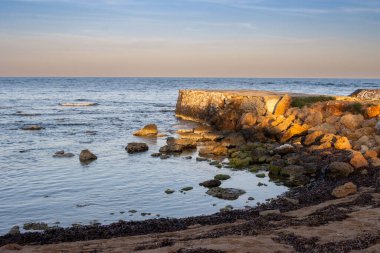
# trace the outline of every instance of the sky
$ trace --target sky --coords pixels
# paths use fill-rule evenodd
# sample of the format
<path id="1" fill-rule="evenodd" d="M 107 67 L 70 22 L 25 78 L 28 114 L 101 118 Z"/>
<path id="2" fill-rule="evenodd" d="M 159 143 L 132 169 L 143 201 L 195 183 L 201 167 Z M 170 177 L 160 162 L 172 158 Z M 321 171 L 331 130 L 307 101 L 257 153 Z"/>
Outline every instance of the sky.
<path id="1" fill-rule="evenodd" d="M 0 76 L 98 76 L 121 77 L 318 77 L 335 78 L 380 78 L 380 0 L 113 0 L 0 0 Z"/>

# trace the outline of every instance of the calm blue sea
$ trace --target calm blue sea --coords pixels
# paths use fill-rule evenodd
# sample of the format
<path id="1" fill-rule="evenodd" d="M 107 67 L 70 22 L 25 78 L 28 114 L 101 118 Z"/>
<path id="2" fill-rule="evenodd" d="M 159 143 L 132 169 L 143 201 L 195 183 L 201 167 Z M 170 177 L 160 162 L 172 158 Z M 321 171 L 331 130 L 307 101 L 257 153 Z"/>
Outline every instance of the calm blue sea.
<path id="1" fill-rule="evenodd" d="M 247 205 L 252 206 L 284 192 L 287 187 L 275 185 L 266 178 L 260 179 L 248 172 L 214 168 L 207 163 L 177 157 L 165 160 L 150 157 L 150 154 L 158 150 L 165 142 L 165 138 L 151 139 L 142 139 L 132 136 L 132 132 L 149 123 L 157 124 L 161 132 L 174 137 L 176 129 L 193 127 L 194 123 L 177 120 L 174 115 L 176 101 L 179 89 L 253 89 L 310 93 L 347 95 L 359 88 L 380 88 L 380 80 L 302 79 L 213 79 L 173 78 L 0 78 L 0 234 L 4 234 L 14 225 L 21 225 L 26 222 L 46 222 L 52 225 L 68 226 L 75 223 L 86 224 L 96 221 L 106 224 L 120 219 L 133 220 L 153 218 L 159 215 L 163 217 L 181 217 L 214 213 L 228 204 L 240 209 Z M 248 192 L 235 201 L 228 201 L 216 199 L 205 194 L 206 189 L 197 185 L 201 182 L 212 178 L 219 173 L 229 174 L 233 178 L 223 183 L 223 187 L 240 187 Z M 150 149 L 147 153 L 128 155 L 124 149 L 127 143 L 133 141 L 143 141 L 149 143 Z M 80 151 L 87 148 L 98 155 L 98 160 L 86 166 L 80 164 L 78 158 Z M 98 106 L 86 107 L 61 107 L 60 103 L 84 101 L 97 102 Z M 77 154 L 72 158 L 60 159 L 51 157 L 58 149 Z M 19 129 L 28 124 L 39 124 L 46 128 L 41 131 L 24 131 Z M 177 191 L 186 186 L 193 186 L 194 190 L 184 194 Z M 168 188 L 175 189 L 176 193 L 169 195 L 163 193 Z M 257 187 L 258 182 L 266 183 L 268 187 Z M 255 201 L 247 201 L 248 197 L 254 197 Z M 127 211 L 132 209 L 138 212 L 133 214 Z M 152 214 L 147 216 L 141 216 L 142 212 Z"/>

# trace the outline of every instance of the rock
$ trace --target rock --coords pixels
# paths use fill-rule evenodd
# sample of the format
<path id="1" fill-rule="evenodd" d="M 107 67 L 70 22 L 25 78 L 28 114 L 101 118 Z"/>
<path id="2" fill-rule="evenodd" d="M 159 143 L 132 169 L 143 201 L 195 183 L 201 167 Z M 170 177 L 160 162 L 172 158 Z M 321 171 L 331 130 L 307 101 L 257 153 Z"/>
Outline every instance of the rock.
<path id="1" fill-rule="evenodd" d="M 336 134 L 337 132 L 336 128 L 334 124 L 324 123 L 323 124 L 316 126 L 310 129 L 310 131 L 321 131 L 326 134 Z"/>
<path id="2" fill-rule="evenodd" d="M 295 147 L 290 144 L 285 144 L 283 145 L 282 145 L 278 147 L 273 150 L 274 152 L 275 153 L 281 155 L 285 155 L 290 153 L 294 153 L 295 151 Z"/>
<path id="3" fill-rule="evenodd" d="M 315 127 L 313 126 L 317 126 L 321 124 L 322 124 L 323 118 L 323 116 L 321 112 L 319 111 L 314 111 L 308 115 L 305 120 L 305 123 L 309 125 Z"/>
<path id="4" fill-rule="evenodd" d="M 337 187 L 332 190 L 331 195 L 337 198 L 340 198 L 345 197 L 349 195 L 354 194 L 357 192 L 357 186 L 351 182 L 349 182 Z"/>
<path id="5" fill-rule="evenodd" d="M 158 133 L 157 126 L 154 124 L 148 124 L 141 129 L 133 133 L 133 135 L 138 136 L 156 136 Z"/>
<path id="6" fill-rule="evenodd" d="M 253 197 L 248 197 L 249 202 L 250 201 L 255 200 L 255 198 Z"/>
<path id="7" fill-rule="evenodd" d="M 272 209 L 274 210 L 270 210 L 260 211 L 259 214 L 261 216 L 276 215 L 280 215 L 281 213 L 279 209 Z"/>
<path id="8" fill-rule="evenodd" d="M 220 212 L 228 212 L 233 210 L 233 206 L 229 205 L 225 206 L 225 207 L 220 209 Z"/>
<path id="9" fill-rule="evenodd" d="M 32 223 L 26 223 L 23 225 L 23 229 L 26 230 L 47 230 L 48 228 L 48 224 L 42 222 L 40 223 L 36 223 L 30 222 Z"/>
<path id="10" fill-rule="evenodd" d="M 154 157 L 159 157 L 163 154 L 159 153 L 152 153 L 151 156 Z"/>
<path id="11" fill-rule="evenodd" d="M 375 105 L 377 106 L 371 106 L 366 108 L 364 112 L 364 115 L 368 118 L 372 118 L 376 117 L 380 115 L 380 105 Z"/>
<path id="12" fill-rule="evenodd" d="M 276 136 L 278 135 L 282 132 L 286 131 L 288 129 L 295 119 L 295 117 L 294 115 L 290 115 L 279 124 L 277 126 L 276 123 L 278 120 L 279 119 L 283 118 L 283 116 L 281 116 L 274 122 L 273 123 L 273 127 L 268 129 L 269 134 L 274 135 L 272 136 Z"/>
<path id="13" fill-rule="evenodd" d="M 63 158 L 69 158 L 75 156 L 73 153 L 65 153 L 63 150 L 61 151 L 54 152 L 56 153 L 52 156 L 54 157 Z"/>
<path id="14" fill-rule="evenodd" d="M 196 134 L 201 134 L 211 132 L 213 131 L 213 128 L 211 126 L 205 125 L 200 125 L 202 126 L 195 127 L 193 131 Z"/>
<path id="15" fill-rule="evenodd" d="M 227 188 L 215 187 L 210 189 L 206 192 L 207 194 L 217 198 L 228 200 L 234 200 L 238 199 L 241 195 L 245 194 L 245 191 L 240 189 L 231 188 Z"/>
<path id="16" fill-rule="evenodd" d="M 94 102 L 78 102 L 72 103 L 68 102 L 70 103 L 59 103 L 60 106 L 73 107 L 81 107 L 94 106 L 99 105 L 98 103 Z"/>
<path id="17" fill-rule="evenodd" d="M 196 141 L 200 141 L 204 139 L 205 139 L 203 135 L 199 133 L 183 133 L 179 135 L 181 136 L 180 140 L 189 141 L 187 140 Z"/>
<path id="18" fill-rule="evenodd" d="M 370 162 L 373 167 L 380 167 L 380 158 L 374 157 L 375 158 L 372 158 L 371 157 Z"/>
<path id="19" fill-rule="evenodd" d="M 97 156 L 91 152 L 87 149 L 86 150 L 82 150 L 79 157 L 80 162 L 85 163 L 93 161 L 97 159 Z"/>
<path id="20" fill-rule="evenodd" d="M 265 176 L 265 173 L 260 173 L 256 174 L 256 177 L 261 178 L 265 178 L 266 174 Z"/>
<path id="21" fill-rule="evenodd" d="M 228 154 L 228 150 L 225 146 L 220 144 L 215 144 L 217 145 L 210 145 L 203 147 L 199 150 L 199 155 L 204 156 L 212 155 L 219 156 L 225 156 Z"/>
<path id="22" fill-rule="evenodd" d="M 379 134 L 380 136 L 380 120 L 376 125 L 375 127 L 377 134 Z"/>
<path id="23" fill-rule="evenodd" d="M 221 181 L 220 180 L 212 179 L 213 180 L 208 180 L 201 183 L 198 185 L 203 186 L 208 188 L 212 188 L 217 187 L 221 185 Z"/>
<path id="24" fill-rule="evenodd" d="M 335 135 L 333 134 L 324 134 L 322 138 L 320 139 L 320 143 L 327 143 L 336 142 L 337 139 Z"/>
<path id="25" fill-rule="evenodd" d="M 208 159 L 203 157 L 197 157 L 196 160 L 198 162 L 208 161 Z"/>
<path id="26" fill-rule="evenodd" d="M 239 124 L 242 129 L 250 128 L 254 126 L 256 124 L 257 120 L 256 116 L 252 113 L 246 113 L 244 114 L 243 114 L 239 121 Z"/>
<path id="27" fill-rule="evenodd" d="M 175 192 L 175 190 L 170 189 L 166 189 L 165 192 L 167 194 L 171 194 Z"/>
<path id="28" fill-rule="evenodd" d="M 244 168 L 250 165 L 253 161 L 251 157 L 239 158 L 241 157 L 235 157 L 233 158 L 229 158 L 229 163 L 231 167 L 236 168 Z"/>
<path id="29" fill-rule="evenodd" d="M 360 145 L 365 145 L 369 143 L 370 139 L 368 136 L 363 136 L 359 138 L 355 143 L 357 145 L 362 146 Z"/>
<path id="30" fill-rule="evenodd" d="M 213 178 L 216 180 L 221 180 L 221 181 L 230 179 L 231 177 L 231 176 L 224 174 L 218 174 Z"/>
<path id="31" fill-rule="evenodd" d="M 20 234 L 20 227 L 18 226 L 13 226 L 8 233 L 10 235 L 16 235 Z"/>
<path id="32" fill-rule="evenodd" d="M 165 160 L 171 157 L 169 156 L 171 155 L 164 154 L 163 153 L 160 157 L 160 159 Z"/>
<path id="33" fill-rule="evenodd" d="M 190 187 L 183 187 L 181 190 L 182 192 L 187 191 L 193 190 L 193 187 L 189 186 Z"/>
<path id="34" fill-rule="evenodd" d="M 131 142 L 133 143 L 128 143 L 127 147 L 124 149 L 126 149 L 128 153 L 132 153 L 143 152 L 150 150 L 149 149 L 148 145 L 145 143 L 141 143 Z"/>
<path id="35" fill-rule="evenodd" d="M 309 125 L 305 124 L 301 125 L 296 123 L 297 124 L 294 124 L 285 132 L 281 138 L 281 142 L 285 142 L 292 138 L 292 137 L 299 136 L 305 134 L 310 127 Z"/>
<path id="36" fill-rule="evenodd" d="M 332 162 L 329 166 L 328 168 L 327 175 L 332 178 L 346 177 L 354 171 L 354 169 L 349 163 L 341 162 Z"/>
<path id="37" fill-rule="evenodd" d="M 24 130 L 31 131 L 36 131 L 44 129 L 42 126 L 38 125 L 25 125 L 27 126 L 24 126 L 20 129 Z"/>
<path id="38" fill-rule="evenodd" d="M 290 107 L 292 100 L 291 96 L 290 96 L 287 94 L 285 94 L 279 101 L 276 106 L 274 111 L 274 115 L 278 116 L 280 115 L 284 115 L 285 113 Z"/>
<path id="39" fill-rule="evenodd" d="M 294 205 L 298 205 L 299 204 L 299 200 L 297 199 L 285 197 L 283 199 L 290 203 Z"/>
<path id="40" fill-rule="evenodd" d="M 304 142 L 303 140 L 304 145 L 307 145 L 308 146 L 313 144 L 317 142 L 318 140 L 318 139 L 322 138 L 323 134 L 323 132 L 321 131 L 315 131 L 311 133 L 306 136 Z"/>
<path id="41" fill-rule="evenodd" d="M 178 129 L 176 132 L 179 134 L 189 133 L 193 133 L 194 129 Z"/>
<path id="42" fill-rule="evenodd" d="M 360 152 L 355 152 L 352 157 L 350 161 L 350 164 L 356 169 L 368 167 L 369 165 L 367 161 L 364 157 Z"/>
<path id="43" fill-rule="evenodd" d="M 359 89 L 355 91 L 349 96 L 354 97 L 364 100 L 379 100 L 380 98 L 380 89 Z"/>
<path id="44" fill-rule="evenodd" d="M 337 135 L 336 139 L 337 138 L 336 142 L 334 143 L 334 147 L 337 149 L 341 150 L 346 149 L 351 149 L 352 147 L 347 137 L 338 137 Z"/>
<path id="45" fill-rule="evenodd" d="M 342 116 L 340 120 L 340 124 L 341 123 L 347 128 L 351 130 L 354 130 L 360 127 L 360 126 L 364 120 L 364 118 L 363 116 L 359 114 L 355 115 L 351 114 L 347 114 L 343 116 Z"/>
<path id="46" fill-rule="evenodd" d="M 290 177 L 294 177 L 299 176 L 305 173 L 305 170 L 303 166 L 297 165 L 289 165 L 281 169 L 280 174 L 281 176 Z"/>
<path id="47" fill-rule="evenodd" d="M 227 147 L 236 147 L 241 146 L 245 144 L 246 144 L 246 142 L 243 135 L 240 133 L 235 132 L 226 136 L 221 142 L 221 144 Z"/>
<path id="48" fill-rule="evenodd" d="M 369 159 L 372 158 L 376 158 L 378 157 L 378 153 L 374 150 L 367 150 L 364 155 L 365 157 L 365 158 Z"/>

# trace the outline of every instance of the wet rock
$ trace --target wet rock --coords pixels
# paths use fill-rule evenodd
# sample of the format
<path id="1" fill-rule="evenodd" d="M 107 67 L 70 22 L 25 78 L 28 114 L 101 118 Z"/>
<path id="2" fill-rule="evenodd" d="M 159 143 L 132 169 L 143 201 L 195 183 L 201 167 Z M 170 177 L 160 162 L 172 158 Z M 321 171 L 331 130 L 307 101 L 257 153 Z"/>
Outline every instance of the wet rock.
<path id="1" fill-rule="evenodd" d="M 252 162 L 253 161 L 251 157 L 240 158 L 240 157 L 229 158 L 229 165 L 234 168 L 244 168 L 249 166 Z"/>
<path id="2" fill-rule="evenodd" d="M 274 152 L 275 153 L 281 155 L 285 155 L 290 153 L 294 153 L 295 151 L 295 147 L 290 144 L 285 144 L 283 145 L 282 145 L 278 147 L 273 150 Z"/>
<path id="3" fill-rule="evenodd" d="M 253 197 L 248 197 L 249 202 L 250 201 L 255 200 L 255 198 Z"/>
<path id="4" fill-rule="evenodd" d="M 184 159 L 191 160 L 192 158 L 192 156 L 188 156 L 184 157 Z"/>
<path id="5" fill-rule="evenodd" d="M 196 160 L 197 161 L 199 162 L 208 161 L 208 159 L 203 157 L 197 157 Z"/>
<path id="6" fill-rule="evenodd" d="M 224 174 L 218 174 L 213 178 L 216 180 L 223 180 L 221 181 L 226 180 L 227 180 L 231 178 L 231 176 Z"/>
<path id="7" fill-rule="evenodd" d="M 36 131 L 44 129 L 42 126 L 38 125 L 27 125 L 25 127 L 24 125 L 21 129 L 23 130 L 30 131 Z"/>
<path id="8" fill-rule="evenodd" d="M 8 234 L 11 235 L 16 235 L 20 234 L 20 227 L 18 226 L 14 226 L 9 230 Z"/>
<path id="9" fill-rule="evenodd" d="M 229 205 L 225 206 L 225 207 L 220 209 L 220 212 L 228 212 L 233 210 L 234 208 L 232 207 L 234 206 Z"/>
<path id="10" fill-rule="evenodd" d="M 133 135 L 138 136 L 156 136 L 158 134 L 158 130 L 156 125 L 154 124 L 148 124 L 141 129 L 133 133 Z"/>
<path id="11" fill-rule="evenodd" d="M 285 94 L 280 100 L 277 104 L 274 111 L 274 115 L 278 116 L 280 115 L 284 115 L 285 113 L 290 107 L 292 100 L 291 96 L 290 96 L 287 94 Z"/>
<path id="12" fill-rule="evenodd" d="M 281 213 L 279 209 L 272 209 L 274 210 L 270 210 L 260 211 L 259 214 L 260 216 L 264 216 L 275 215 L 280 215 Z"/>
<path id="13" fill-rule="evenodd" d="M 364 112 L 364 115 L 368 118 L 372 118 L 376 117 L 380 115 L 380 105 L 375 105 L 377 106 L 371 106 L 366 108 Z"/>
<path id="14" fill-rule="evenodd" d="M 285 142 L 292 138 L 292 137 L 304 135 L 310 127 L 309 125 L 305 124 L 301 125 L 296 123 L 297 124 L 294 124 L 285 132 L 281 138 L 281 142 Z"/>
<path id="15" fill-rule="evenodd" d="M 165 160 L 170 158 L 170 155 L 164 154 L 163 153 L 160 157 L 160 159 Z"/>
<path id="16" fill-rule="evenodd" d="M 166 189 L 165 192 L 167 194 L 171 194 L 175 192 L 175 190 L 171 189 Z"/>
<path id="17" fill-rule="evenodd" d="M 230 188 L 213 187 L 206 192 L 207 194 L 217 198 L 228 200 L 234 200 L 238 199 L 241 195 L 245 194 L 245 191 L 240 189 Z"/>
<path id="18" fill-rule="evenodd" d="M 265 173 L 260 173 L 256 174 L 256 177 L 261 178 L 265 178 L 266 174 L 265 176 Z"/>
<path id="19" fill-rule="evenodd" d="M 258 187 L 267 186 L 267 184 L 260 182 L 257 184 Z"/>
<path id="20" fill-rule="evenodd" d="M 332 178 L 346 177 L 354 171 L 354 169 L 349 163 L 341 162 L 332 162 L 329 166 L 328 168 L 327 175 Z"/>
<path id="21" fill-rule="evenodd" d="M 149 148 L 147 144 L 145 143 L 141 143 L 131 142 L 133 143 L 128 143 L 127 147 L 124 149 L 126 149 L 128 153 L 135 153 L 148 151 Z"/>
<path id="22" fill-rule="evenodd" d="M 334 147 L 337 149 L 341 150 L 346 149 L 351 149 L 352 147 L 347 137 L 337 137 L 337 139 L 335 143 L 334 142 Z"/>
<path id="23" fill-rule="evenodd" d="M 42 222 L 40 223 L 36 223 L 30 222 L 32 223 L 26 223 L 23 225 L 23 229 L 26 230 L 47 230 L 48 228 L 48 224 Z"/>
<path id="24" fill-rule="evenodd" d="M 201 183 L 198 185 L 208 188 L 212 188 L 217 187 L 221 185 L 221 181 L 220 180 L 212 179 L 213 180 L 208 180 Z"/>
<path id="25" fill-rule="evenodd" d="M 351 114 L 347 114 L 343 116 L 342 116 L 340 120 L 340 124 L 341 123 L 347 128 L 351 130 L 355 130 L 356 129 L 361 125 L 364 120 L 364 118 L 363 116 L 359 114 L 355 115 Z"/>
<path id="26" fill-rule="evenodd" d="M 93 161 L 97 159 L 97 156 L 91 152 L 87 149 L 83 150 L 82 150 L 79 157 L 80 162 L 85 163 L 87 163 Z"/>
<path id="27" fill-rule="evenodd" d="M 226 156 L 228 153 L 228 149 L 224 146 L 220 144 L 216 144 L 214 145 L 210 145 L 203 147 L 199 150 L 199 155 L 204 156 L 214 155 L 217 156 Z"/>
<path id="28" fill-rule="evenodd" d="M 364 157 L 360 152 L 355 152 L 352 156 L 351 161 L 350 159 L 350 164 L 356 169 L 368 167 L 369 165 L 367 161 Z"/>
<path id="29" fill-rule="evenodd" d="M 187 187 L 183 187 L 181 190 L 181 192 L 193 190 L 193 187 L 189 186 Z"/>
<path id="30" fill-rule="evenodd" d="M 65 153 L 63 150 L 61 151 L 54 152 L 56 153 L 52 156 L 54 157 L 63 158 L 69 158 L 75 156 L 73 153 Z"/>
<path id="31" fill-rule="evenodd" d="M 159 153 L 152 153 L 151 156 L 154 157 L 159 157 L 163 154 Z"/>
<path id="32" fill-rule="evenodd" d="M 340 198 L 345 197 L 349 195 L 354 194 L 357 192 L 357 186 L 351 182 L 349 182 L 337 187 L 332 190 L 331 195 L 337 198 Z"/>

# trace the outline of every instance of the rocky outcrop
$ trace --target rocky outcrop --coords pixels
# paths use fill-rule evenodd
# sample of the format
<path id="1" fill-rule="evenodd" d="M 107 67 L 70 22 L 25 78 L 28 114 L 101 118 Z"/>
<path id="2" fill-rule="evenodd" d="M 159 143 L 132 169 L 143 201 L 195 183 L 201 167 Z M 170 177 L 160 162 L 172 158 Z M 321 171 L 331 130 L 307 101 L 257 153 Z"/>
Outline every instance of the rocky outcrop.
<path id="1" fill-rule="evenodd" d="M 380 89 L 359 89 L 355 91 L 349 96 L 357 98 L 364 100 L 380 100 Z"/>

